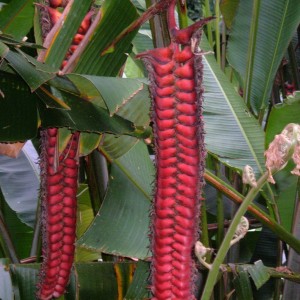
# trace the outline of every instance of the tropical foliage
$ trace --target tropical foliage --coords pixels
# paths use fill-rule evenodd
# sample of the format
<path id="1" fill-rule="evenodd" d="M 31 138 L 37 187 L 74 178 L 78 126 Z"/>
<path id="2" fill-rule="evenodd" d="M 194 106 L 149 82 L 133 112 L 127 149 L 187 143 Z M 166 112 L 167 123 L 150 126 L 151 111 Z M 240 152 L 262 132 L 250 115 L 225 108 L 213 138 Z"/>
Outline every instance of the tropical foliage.
<path id="1" fill-rule="evenodd" d="M 153 1 L 133 0 L 73 1 L 63 23 L 57 26 L 55 34 L 45 50 L 43 46 L 43 26 L 38 11 L 48 0 L 36 4 L 31 0 L 2 0 L 0 6 L 0 172 L 0 299 L 34 299 L 41 258 L 39 179 L 38 154 L 40 150 L 40 128 L 59 127 L 59 151 L 63 152 L 73 131 L 80 131 L 80 171 L 79 178 L 76 251 L 75 262 L 65 299 L 145 299 L 149 297 L 149 225 L 155 168 L 153 164 L 154 146 L 149 112 L 151 102 L 148 91 L 147 71 L 135 55 L 149 49 L 169 44 L 164 12 L 153 18 L 157 11 L 149 7 Z M 300 4 L 298 0 L 267 1 L 213 1 L 191 2 L 189 14 L 192 18 L 215 16 L 205 28 L 200 47 L 203 52 L 205 99 L 204 107 L 205 139 L 207 152 L 205 177 L 206 183 L 200 223 L 202 253 L 197 252 L 200 277 L 198 299 L 210 299 L 213 292 L 216 299 L 289 299 L 299 297 L 300 268 L 297 263 L 300 251 L 299 214 L 299 177 L 291 173 L 297 162 L 291 159 L 274 172 L 275 184 L 268 183 L 264 153 L 275 137 L 290 123 L 300 123 L 300 28 Z M 72 73 L 60 68 L 83 18 L 91 6 L 96 11 L 93 32 L 72 64 Z M 186 1 L 178 1 L 178 22 L 182 28 L 193 22 L 187 16 Z M 243 168 L 250 164 L 250 178 L 257 177 L 257 185 L 250 186 L 242 181 Z M 250 224 L 239 238 L 237 229 L 244 214 Z M 239 243 L 231 244 L 234 236 Z"/>

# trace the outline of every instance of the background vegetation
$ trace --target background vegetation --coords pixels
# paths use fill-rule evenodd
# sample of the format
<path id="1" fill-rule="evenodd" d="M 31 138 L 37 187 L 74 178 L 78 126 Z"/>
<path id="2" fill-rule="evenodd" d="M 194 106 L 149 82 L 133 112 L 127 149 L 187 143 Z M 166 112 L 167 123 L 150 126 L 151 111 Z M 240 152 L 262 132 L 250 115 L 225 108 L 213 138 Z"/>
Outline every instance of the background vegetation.
<path id="1" fill-rule="evenodd" d="M 154 167 L 152 162 L 153 148 L 149 115 L 150 104 L 147 75 L 141 63 L 134 58 L 136 54 L 166 42 L 163 14 L 124 36 L 111 52 L 103 56 L 103 51 L 114 39 L 149 7 L 152 1 L 134 0 L 84 1 L 86 10 L 91 4 L 102 11 L 102 18 L 94 35 L 78 59 L 73 74 L 59 76 L 58 70 L 76 31 L 85 13 L 81 1 L 75 0 L 71 11 L 49 48 L 46 63 L 42 64 L 36 60 L 41 44 L 41 26 L 32 0 L 2 0 L 0 15 L 0 139 L 4 144 L 31 140 L 39 152 L 39 131 L 41 127 L 60 127 L 60 151 L 64 148 L 72 130 L 82 131 L 80 188 L 78 196 L 78 211 L 76 261 L 66 299 L 144 299 L 148 297 L 149 247 L 148 234 Z M 201 47 L 207 53 L 204 57 L 204 66 L 206 142 L 207 152 L 206 187 L 201 219 L 201 242 L 211 250 L 206 256 L 206 263 L 213 263 L 213 272 L 199 264 L 202 277 L 198 289 L 207 291 L 214 286 L 213 273 L 219 278 L 213 292 L 216 299 L 298 299 L 300 274 L 299 265 L 300 242 L 299 221 L 299 179 L 289 172 L 295 167 L 292 161 L 275 175 L 276 185 L 265 184 L 246 213 L 250 227 L 244 239 L 230 248 L 220 273 L 216 253 L 226 255 L 228 248 L 221 246 L 229 225 L 241 203 L 250 189 L 240 180 L 244 165 L 251 165 L 257 178 L 265 174 L 264 151 L 277 134 L 289 123 L 300 123 L 300 64 L 300 4 L 298 0 L 205 1 L 188 1 L 190 19 L 214 15 L 215 19 L 205 29 Z M 40 213 L 38 196 L 39 174 L 36 150 L 29 143 L 21 150 L 19 144 L 5 144 L 0 159 L 0 282 L 0 299 L 34 299 L 36 281 L 40 260 Z M 185 8 L 179 10 L 179 24 L 184 27 L 191 21 L 187 17 Z M 10 159 L 7 155 L 19 157 Z"/>

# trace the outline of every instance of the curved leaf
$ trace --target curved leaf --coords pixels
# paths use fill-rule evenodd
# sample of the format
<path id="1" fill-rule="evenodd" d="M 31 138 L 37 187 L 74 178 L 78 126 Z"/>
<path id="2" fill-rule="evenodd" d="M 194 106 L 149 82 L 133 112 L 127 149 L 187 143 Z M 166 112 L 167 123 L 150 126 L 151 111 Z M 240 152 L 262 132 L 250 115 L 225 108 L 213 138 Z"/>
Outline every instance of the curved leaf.
<path id="1" fill-rule="evenodd" d="M 137 126 L 147 126 L 149 123 L 149 111 L 150 107 L 149 94 L 145 80 L 124 78 L 118 78 L 84 75 L 80 76 L 89 80 L 95 87 L 101 96 L 109 110 L 112 117 L 115 114 L 133 122 Z M 72 74 L 70 78 L 74 77 Z"/>
<path id="2" fill-rule="evenodd" d="M 77 243 L 81 247 L 92 249 L 107 253 L 129 257 L 144 258 L 150 256 L 148 236 L 149 230 L 149 221 L 148 217 L 151 199 L 151 183 L 153 179 L 153 165 L 149 157 L 146 146 L 141 141 L 128 152 L 113 163 L 111 167 L 110 181 L 107 193 L 101 208 L 95 219 L 85 234 L 81 237 Z M 108 236 L 107 232 L 111 233 Z"/>
<path id="3" fill-rule="evenodd" d="M 255 46 L 253 54 L 253 69 L 249 77 L 250 84 L 249 89 L 251 106 L 255 113 L 267 106 L 276 72 L 292 37 L 296 30 L 300 22 L 300 2 L 297 0 L 283 0 L 281 1 L 260 1 L 257 33 L 255 37 Z M 253 1 L 251 0 L 241 1 L 233 26 L 228 44 L 228 59 L 230 63 L 240 74 L 245 81 L 248 62 L 248 51 L 250 51 L 249 42 L 249 33 L 250 25 L 252 21 L 251 16 Z"/>
<path id="4" fill-rule="evenodd" d="M 43 127 L 67 127 L 71 129 L 82 131 L 102 133 L 103 132 L 108 132 L 118 134 L 130 133 L 134 131 L 134 125 L 130 122 L 116 115 L 110 118 L 109 112 L 98 104 L 98 100 L 96 99 L 90 101 L 79 97 L 73 94 L 56 90 L 54 94 L 65 102 L 72 110 L 53 109 L 49 108 L 47 109 L 43 103 L 39 102 L 39 111 Z"/>
<path id="5" fill-rule="evenodd" d="M 138 17 L 137 12 L 132 3 L 128 0 L 110 0 L 104 2 L 101 8 L 102 12 L 101 22 L 94 32 L 93 37 L 80 57 L 74 71 L 76 73 L 107 76 L 115 76 L 118 74 L 121 67 L 125 62 L 127 57 L 126 53 L 130 52 L 131 46 L 131 42 L 136 33 L 135 31 L 130 33 L 116 45 L 113 53 L 108 54 L 101 56 L 103 49 L 124 29 Z"/>
<path id="6" fill-rule="evenodd" d="M 13 35 L 17 39 L 21 39 L 28 33 L 31 28 L 33 24 L 34 6 L 34 0 L 13 0 L 0 11 L 0 30 L 5 33 Z M 19 26 L 21 22 L 22 26 Z"/>
<path id="7" fill-rule="evenodd" d="M 128 290 L 124 299 L 125 300 L 150 299 L 150 296 L 149 282 L 148 279 L 149 279 L 150 265 L 148 262 L 140 261 L 137 264 L 136 270 L 131 284 Z"/>
<path id="8" fill-rule="evenodd" d="M 46 54 L 45 61 L 50 65 L 57 69 L 59 69 L 60 66 L 65 57 L 67 52 L 78 29 L 92 2 L 91 0 L 87 0 L 83 1 L 79 0 L 75 0 L 72 5 L 69 12 L 63 22 L 62 26 L 55 35 L 48 48 Z"/>

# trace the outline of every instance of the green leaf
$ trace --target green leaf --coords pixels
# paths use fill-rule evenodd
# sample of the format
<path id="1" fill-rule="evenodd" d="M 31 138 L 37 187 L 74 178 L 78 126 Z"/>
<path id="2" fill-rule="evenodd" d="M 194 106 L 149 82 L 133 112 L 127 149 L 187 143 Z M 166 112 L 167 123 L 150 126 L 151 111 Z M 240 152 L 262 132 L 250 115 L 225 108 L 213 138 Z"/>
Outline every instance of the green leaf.
<path id="1" fill-rule="evenodd" d="M 0 140 L 4 142 L 7 141 L 22 141 L 30 139 L 36 136 L 38 120 L 36 104 L 38 100 L 36 96 L 30 93 L 28 86 L 16 75 L 0 72 L 0 89 L 2 96 L 0 94 Z"/>
<path id="2" fill-rule="evenodd" d="M 80 286 L 79 293 L 79 299 L 109 299 L 114 300 L 123 299 L 127 289 L 130 275 L 132 277 L 132 263 L 113 263 L 109 262 L 105 263 L 103 262 L 101 263 L 84 263 L 76 264 L 76 269 L 78 276 L 78 282 Z"/>
<path id="3" fill-rule="evenodd" d="M 17 39 L 21 40 L 30 30 L 33 24 L 34 6 L 34 0 L 13 0 L 0 11 L 0 30 L 5 33 L 13 35 Z"/>
<path id="4" fill-rule="evenodd" d="M 300 92 L 298 91 L 293 96 L 289 96 L 284 102 L 273 107 L 270 114 L 267 125 L 266 132 L 266 149 L 270 143 L 274 138 L 276 134 L 280 134 L 284 127 L 290 123 L 300 123 L 299 115 L 300 117 Z"/>
<path id="5" fill-rule="evenodd" d="M 13 292 L 12 283 L 9 271 L 9 264 L 7 259 L 0 259 L 0 279 L 1 277 L 0 284 L 0 299 L 13 299 Z"/>
<path id="6" fill-rule="evenodd" d="M 64 20 L 63 25 L 54 37 L 47 51 L 47 55 L 45 61 L 50 65 L 58 69 L 61 65 L 62 61 L 63 61 L 75 35 L 82 21 L 92 2 L 92 0 L 87 0 L 83 1 L 79 0 L 75 0 L 72 5 L 71 9 Z"/>
<path id="7" fill-rule="evenodd" d="M 205 140 L 208 151 L 218 156 L 219 160 L 225 164 L 238 169 L 242 169 L 246 164 L 251 165 L 257 175 L 263 173 L 264 167 L 264 134 L 261 128 L 257 122 L 247 109 L 242 99 L 237 93 L 228 79 L 216 63 L 215 58 L 211 55 L 206 55 L 203 60 L 204 68 L 204 85 L 205 89 L 204 100 L 204 116 L 206 133 Z M 210 51 L 207 40 L 203 38 L 201 48 L 205 51 Z"/>
<path id="8" fill-rule="evenodd" d="M 78 295 L 78 299 L 106 299 L 114 300 L 123 299 L 131 279 L 135 263 L 130 263 L 95 262 L 91 263 L 79 263 L 75 264 L 75 269 L 72 273 L 71 278 L 71 283 L 68 287 L 65 295 L 66 299 L 77 299 L 73 296 Z M 22 265 L 10 265 L 16 290 L 19 290 L 19 296 L 15 296 L 17 300 L 30 300 L 35 299 L 36 291 L 36 286 L 38 279 L 39 264 L 24 264 Z M 69 298 L 71 294 L 74 298 Z"/>
<path id="9" fill-rule="evenodd" d="M 117 115 L 134 123 L 136 127 L 142 128 L 143 130 L 148 127 L 150 121 L 149 119 L 150 101 L 148 87 L 145 83 L 146 79 L 132 79 L 108 77 L 86 75 L 70 74 L 66 76 L 76 87 L 78 89 L 81 96 L 91 100 L 96 101 L 100 105 L 109 109 L 111 116 Z"/>
<path id="10" fill-rule="evenodd" d="M 261 260 L 254 262 L 254 265 L 250 266 L 249 265 L 248 272 L 253 280 L 256 287 L 258 289 L 269 280 L 270 276 L 270 275 L 267 270 L 267 269 L 263 264 Z"/>
<path id="11" fill-rule="evenodd" d="M 274 79 L 279 66 L 290 41 L 300 22 L 300 2 L 297 0 L 285 0 L 276 2 L 264 1 L 260 1 L 258 25 L 257 33 L 255 37 L 255 46 L 253 55 L 253 68 L 252 72 L 249 76 L 250 87 L 249 88 L 251 106 L 255 113 L 267 106 Z M 233 68 L 237 70 L 245 81 L 247 71 L 249 44 L 249 33 L 250 25 L 252 21 L 251 15 L 253 1 L 250 0 L 241 2 L 232 28 L 228 45 L 228 59 Z"/>
<path id="12" fill-rule="evenodd" d="M 92 151 L 98 147 L 101 139 L 101 135 L 97 133 L 82 132 L 80 133 L 79 148 L 79 155 L 82 156 L 86 156 L 92 152 Z M 66 128 L 59 128 L 59 152 L 62 153 L 70 139 L 72 135 L 72 131 Z"/>
<path id="13" fill-rule="evenodd" d="M 98 103 L 97 99 L 89 101 L 72 94 L 56 90 L 55 95 L 63 100 L 72 109 L 70 110 L 55 109 L 49 108 L 47 109 L 43 103 L 39 102 L 39 110 L 43 127 L 67 127 L 74 130 L 102 133 L 103 132 L 108 132 L 118 134 L 128 134 L 134 131 L 134 127 L 132 123 L 118 116 L 110 117 L 109 112 L 101 107 Z"/>
<path id="14" fill-rule="evenodd" d="M 77 219 L 77 229 L 76 233 L 77 239 L 81 237 L 92 222 L 94 218 L 94 214 L 90 199 L 89 188 L 86 184 L 81 184 L 78 190 L 77 197 L 78 218 Z M 89 261 L 93 261 L 97 260 L 101 258 L 100 254 L 94 251 L 87 250 L 83 248 L 76 248 L 76 261 L 79 262 Z"/>
<path id="15" fill-rule="evenodd" d="M 220 9 L 222 13 L 223 18 L 225 23 L 228 28 L 231 28 L 232 24 L 233 21 L 236 14 L 236 12 L 240 2 L 240 0 L 222 0 L 220 4 Z"/>
<path id="16" fill-rule="evenodd" d="M 247 270 L 244 270 L 243 267 L 239 267 L 237 276 L 233 279 L 233 282 L 235 289 L 237 297 L 237 299 L 245 299 L 249 300 L 253 299 L 252 289 Z"/>
<path id="17" fill-rule="evenodd" d="M 133 280 L 125 296 L 124 300 L 150 299 L 149 283 L 148 280 L 149 280 L 150 264 L 147 262 L 141 261 L 138 261 L 136 270 L 134 274 Z"/>
<path id="18" fill-rule="evenodd" d="M 28 300 L 35 299 L 36 297 L 36 286 L 38 278 L 38 271 L 39 265 L 37 264 L 33 264 L 29 265 L 10 265 L 10 267 L 15 288 L 17 295 L 15 295 L 15 299 L 18 300 Z"/>
<path id="19" fill-rule="evenodd" d="M 80 156 L 86 156 L 89 154 L 98 147 L 101 140 L 101 135 L 96 133 L 94 133 L 82 132 L 80 135 L 80 145 L 79 152 Z"/>
<path id="20" fill-rule="evenodd" d="M 102 141 L 101 145 L 101 149 L 110 160 L 114 160 L 120 157 L 129 151 L 138 141 L 138 139 L 134 137 L 125 135 L 119 136 L 118 136 L 111 134 L 105 134 Z"/>
<path id="21" fill-rule="evenodd" d="M 149 122 L 149 116 L 150 102 L 148 88 L 143 81 L 136 79 L 118 78 L 83 75 L 81 76 L 90 80 L 97 89 L 109 109 L 111 117 L 115 114 L 133 122 L 138 126 L 146 126 Z"/>
<path id="22" fill-rule="evenodd" d="M 275 173 L 274 177 L 276 184 L 274 187 L 275 191 L 275 198 L 280 219 L 280 223 L 286 230 L 291 231 L 293 223 L 293 217 L 296 203 L 297 199 L 297 193 L 298 177 L 290 173 L 296 165 L 290 162 L 285 168 L 276 174 Z"/>
<path id="23" fill-rule="evenodd" d="M 18 52 L 12 51 L 14 50 L 9 50 L 6 55 L 3 56 L 9 63 L 12 67 L 23 79 L 28 85 L 32 91 L 36 90 L 39 87 L 44 83 L 51 79 L 51 78 L 55 77 L 55 73 L 49 73 L 42 71 L 39 70 L 32 64 L 33 58 L 30 63 L 25 57 Z M 40 65 L 37 61 L 36 65 Z M 0 44 L 2 44 L 1 41 Z"/>
<path id="24" fill-rule="evenodd" d="M 89 249 L 95 249 L 102 252 L 129 257 L 144 258 L 150 256 L 148 247 L 149 217 L 148 219 L 151 197 L 151 183 L 153 179 L 153 165 L 149 157 L 146 146 L 140 142 L 131 149 L 131 150 L 121 157 L 113 162 L 111 169 L 110 180 L 107 194 L 100 210 L 92 224 L 82 238 L 77 242 L 79 246 Z M 110 232 L 109 236 L 106 232 Z"/>
<path id="25" fill-rule="evenodd" d="M 74 71 L 75 73 L 106 76 L 114 76 L 118 75 L 120 69 L 125 62 L 127 57 L 126 53 L 129 53 L 131 49 L 131 42 L 136 33 L 135 31 L 130 33 L 116 45 L 114 52 L 101 56 L 102 52 L 108 44 L 112 42 L 115 37 L 132 22 L 136 19 L 138 15 L 134 6 L 129 0 L 111 0 L 109 1 L 105 1 L 101 8 L 102 12 L 101 22 L 94 32 L 93 37 L 80 57 Z"/>

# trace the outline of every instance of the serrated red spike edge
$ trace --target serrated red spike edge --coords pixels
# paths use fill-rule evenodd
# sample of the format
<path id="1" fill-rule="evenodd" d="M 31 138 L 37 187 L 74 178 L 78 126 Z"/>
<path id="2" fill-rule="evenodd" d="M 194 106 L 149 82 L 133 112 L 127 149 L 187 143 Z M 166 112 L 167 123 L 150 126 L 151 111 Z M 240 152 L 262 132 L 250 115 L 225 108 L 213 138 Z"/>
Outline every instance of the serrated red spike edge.
<path id="1" fill-rule="evenodd" d="M 178 30 L 174 21 L 174 1 L 169 9 L 169 27 L 172 42 L 168 47 L 164 48 L 153 49 L 138 55 L 144 62 L 149 72 L 150 86 L 150 91 L 152 99 L 152 117 L 155 140 L 156 158 L 156 181 L 154 195 L 151 231 L 151 243 L 152 255 L 151 282 L 152 300 L 189 300 L 194 299 L 196 269 L 193 254 L 194 246 L 199 237 L 199 225 L 200 209 L 204 179 L 204 168 L 206 152 L 204 142 L 204 127 L 202 113 L 203 90 L 202 85 L 203 71 L 201 51 L 197 49 L 201 36 L 201 30 L 195 25 L 182 30 Z M 205 21 L 197 23 L 200 27 Z"/>

